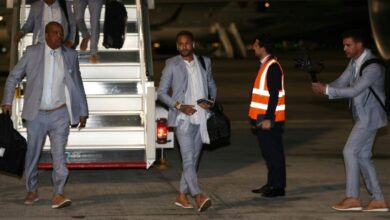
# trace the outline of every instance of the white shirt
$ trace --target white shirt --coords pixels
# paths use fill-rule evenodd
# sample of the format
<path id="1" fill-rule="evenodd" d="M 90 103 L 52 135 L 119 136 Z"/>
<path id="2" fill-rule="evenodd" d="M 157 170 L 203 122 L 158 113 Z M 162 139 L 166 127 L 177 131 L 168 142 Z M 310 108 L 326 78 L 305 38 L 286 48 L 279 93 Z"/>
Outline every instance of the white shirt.
<path id="1" fill-rule="evenodd" d="M 184 60 L 185 63 L 188 75 L 188 85 L 190 92 L 187 92 L 185 95 L 190 104 L 195 105 L 196 110 L 198 111 L 198 106 L 196 102 L 198 99 L 205 98 L 204 94 L 203 93 L 203 85 L 201 79 L 199 79 L 200 74 L 197 63 L 194 58 L 194 60 L 190 61 Z M 191 118 L 190 116 L 190 120 L 192 124 L 198 124 L 200 123 L 199 114 L 195 113 Z"/>
<path id="2" fill-rule="evenodd" d="M 203 98 L 207 98 L 204 93 L 203 85 L 204 85 L 199 63 L 199 62 L 194 54 L 194 59 L 191 61 L 184 60 L 187 72 L 188 80 L 188 85 L 184 100 L 185 104 L 194 105 L 196 111 L 193 115 L 189 116 L 181 112 L 178 115 L 176 123 L 180 120 L 189 120 L 190 124 L 195 124 L 200 126 L 200 132 L 202 140 L 202 143 L 208 143 L 210 142 L 207 130 L 207 124 L 208 112 L 197 104 L 197 100 Z"/>
<path id="3" fill-rule="evenodd" d="M 44 78 L 43 87 L 42 98 L 41 102 L 40 109 L 47 110 L 54 109 L 66 103 L 64 76 L 65 78 L 63 58 L 62 56 L 61 47 L 60 47 L 55 50 L 52 50 L 46 43 L 45 48 Z M 52 55 L 53 51 L 55 52 L 54 56 Z"/>
<path id="4" fill-rule="evenodd" d="M 52 21 L 58 22 L 58 23 L 62 24 L 62 10 L 57 0 L 51 5 L 46 4 L 43 0 L 43 10 L 42 27 L 40 31 L 36 40 L 40 43 L 45 43 L 45 28 L 48 23 Z M 64 36 L 68 36 L 66 34 L 68 27 L 63 27 L 64 31 Z M 38 42 L 33 42 L 36 43 Z"/>
<path id="5" fill-rule="evenodd" d="M 200 71 L 198 66 L 199 66 L 195 55 L 192 61 L 183 60 L 185 64 L 187 72 L 187 76 L 188 80 L 187 89 L 186 94 L 185 92 L 184 104 L 193 105 L 194 105 L 197 112 L 191 116 L 187 116 L 186 114 L 182 113 L 180 113 L 177 119 L 178 120 L 183 119 L 187 120 L 188 118 L 192 124 L 198 124 L 200 123 L 198 111 L 199 111 L 199 108 L 203 110 L 203 109 L 198 106 L 196 101 L 202 98 L 206 98 L 204 94 L 203 93 L 204 90 Z"/>
<path id="6" fill-rule="evenodd" d="M 363 63 L 364 58 L 365 58 L 367 53 L 367 49 L 365 49 L 361 55 L 356 59 L 355 60 L 356 65 L 355 66 L 355 76 L 353 77 L 356 77 L 359 73 L 360 68 Z"/>

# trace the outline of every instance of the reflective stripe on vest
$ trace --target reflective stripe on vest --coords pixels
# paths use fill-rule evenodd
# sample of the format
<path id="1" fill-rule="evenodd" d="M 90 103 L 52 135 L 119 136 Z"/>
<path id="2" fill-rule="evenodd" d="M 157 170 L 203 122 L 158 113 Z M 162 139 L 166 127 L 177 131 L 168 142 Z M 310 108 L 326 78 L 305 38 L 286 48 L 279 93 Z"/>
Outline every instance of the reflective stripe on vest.
<path id="1" fill-rule="evenodd" d="M 267 75 L 269 67 L 274 63 L 278 64 L 279 67 L 282 72 L 282 76 L 281 82 L 282 80 L 281 90 L 279 91 L 278 100 L 277 106 L 275 110 L 275 121 L 285 121 L 285 99 L 284 80 L 284 76 L 283 71 L 279 63 L 275 59 L 271 59 L 264 64 L 260 69 L 256 78 L 252 92 L 252 97 L 249 112 L 249 118 L 256 120 L 258 114 L 265 114 L 268 107 L 269 98 L 270 96 L 267 85 Z"/>
<path id="2" fill-rule="evenodd" d="M 254 108 L 262 109 L 263 110 L 267 110 L 268 106 L 268 105 L 256 102 L 251 102 L 250 106 Z M 275 111 L 284 111 L 285 109 L 285 105 L 279 105 L 277 106 Z"/>

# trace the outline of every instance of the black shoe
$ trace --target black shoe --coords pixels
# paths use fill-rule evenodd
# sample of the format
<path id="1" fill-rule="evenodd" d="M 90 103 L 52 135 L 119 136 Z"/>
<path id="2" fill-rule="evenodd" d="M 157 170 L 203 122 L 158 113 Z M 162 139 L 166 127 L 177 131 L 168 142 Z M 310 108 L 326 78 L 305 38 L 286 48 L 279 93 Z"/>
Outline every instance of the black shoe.
<path id="1" fill-rule="evenodd" d="M 269 186 L 266 184 L 267 185 L 263 185 L 262 187 L 255 189 L 252 190 L 253 193 L 257 193 L 258 194 L 262 193 L 268 190 Z"/>
<path id="2" fill-rule="evenodd" d="M 280 188 L 276 188 L 270 187 L 265 191 L 263 192 L 261 196 L 264 197 L 270 197 L 285 196 L 285 190 Z"/>

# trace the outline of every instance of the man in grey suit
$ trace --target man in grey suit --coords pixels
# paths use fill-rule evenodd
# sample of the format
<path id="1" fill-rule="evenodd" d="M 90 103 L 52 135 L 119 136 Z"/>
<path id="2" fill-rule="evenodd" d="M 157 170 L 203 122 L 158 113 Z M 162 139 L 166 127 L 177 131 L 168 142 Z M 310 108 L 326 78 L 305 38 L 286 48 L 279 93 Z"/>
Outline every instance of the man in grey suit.
<path id="1" fill-rule="evenodd" d="M 344 33 L 343 38 L 344 51 L 347 57 L 351 59 L 348 66 L 338 79 L 326 85 L 319 83 L 312 83 L 312 88 L 314 92 L 328 95 L 330 99 L 343 98 L 350 98 L 350 103 L 355 124 L 344 147 L 343 153 L 346 173 L 346 189 L 345 198 L 339 203 L 333 206 L 332 208 L 339 211 L 388 211 L 388 207 L 381 190 L 375 168 L 371 159 L 373 146 L 376 135 L 378 129 L 387 125 L 387 116 L 379 101 L 370 89 L 371 87 L 383 104 L 385 100 L 384 84 L 385 70 L 383 66 L 376 63 L 368 65 L 359 75 L 360 69 L 364 62 L 375 57 L 370 50 L 365 48 L 365 41 L 364 34 L 358 30 L 352 30 Z M 372 199 L 364 209 L 359 196 L 359 182 L 360 172 L 362 175 L 369 193 L 372 195 Z"/>
<path id="2" fill-rule="evenodd" d="M 11 113 L 13 99 L 16 85 L 21 82 L 25 76 L 27 80 L 24 92 L 24 101 L 22 115 L 27 131 L 27 140 L 28 144 L 27 148 L 25 168 L 26 174 L 26 185 L 27 195 L 23 203 L 30 205 L 39 200 L 38 191 L 38 171 L 37 166 L 42 147 L 48 134 L 50 139 L 53 164 L 52 182 L 54 186 L 53 189 L 52 208 L 57 208 L 69 206 L 72 201 L 64 196 L 64 188 L 68 175 L 68 170 L 65 164 L 65 148 L 69 134 L 69 126 L 78 124 L 80 129 L 85 127 L 88 114 L 88 108 L 84 89 L 79 68 L 77 51 L 63 47 L 63 28 L 58 22 L 49 22 L 45 29 L 45 35 L 46 43 L 29 46 L 24 55 L 8 76 L 4 89 L 4 96 L 2 102 L 2 111 Z"/>
<path id="3" fill-rule="evenodd" d="M 33 34 L 33 44 L 41 43 L 45 44 L 45 35 L 44 31 L 46 24 L 52 21 L 56 21 L 62 25 L 64 29 L 65 42 L 65 46 L 69 48 L 72 46 L 75 40 L 76 28 L 76 23 L 71 9 L 71 5 L 69 0 L 38 0 L 31 4 L 30 11 L 26 22 L 21 29 L 15 36 L 15 41 L 19 42 L 26 34 L 32 32 Z M 66 11 L 64 10 L 66 7 Z"/>
<path id="4" fill-rule="evenodd" d="M 175 205 L 184 208 L 193 208 L 187 197 L 187 193 L 194 197 L 199 212 L 204 211 L 211 206 L 211 200 L 207 197 L 203 195 L 199 187 L 197 175 L 197 167 L 203 143 L 209 143 L 209 137 L 207 131 L 207 120 L 209 112 L 208 109 L 213 105 L 217 91 L 215 83 L 212 76 L 211 67 L 211 62 L 209 58 L 196 56 L 193 51 L 194 45 L 194 38 L 191 32 L 185 31 L 177 33 L 176 40 L 176 46 L 180 54 L 167 60 L 160 82 L 158 92 L 158 98 L 169 107 L 168 118 L 168 127 L 176 127 L 175 132 L 180 148 L 183 170 L 180 182 L 180 191 L 176 198 Z M 202 99 L 207 99 L 207 101 L 201 102 L 196 101 Z M 172 95 L 167 94 L 172 90 Z"/>

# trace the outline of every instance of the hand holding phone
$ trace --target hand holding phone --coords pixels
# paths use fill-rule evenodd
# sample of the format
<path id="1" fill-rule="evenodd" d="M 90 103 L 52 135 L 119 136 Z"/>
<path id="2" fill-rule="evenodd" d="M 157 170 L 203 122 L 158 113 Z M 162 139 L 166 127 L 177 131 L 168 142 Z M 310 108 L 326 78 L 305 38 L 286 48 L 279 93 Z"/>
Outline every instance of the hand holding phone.
<path id="1" fill-rule="evenodd" d="M 197 104 L 202 108 L 206 110 L 210 109 L 214 104 L 214 100 L 204 99 L 203 98 L 198 100 L 197 99 Z"/>
<path id="2" fill-rule="evenodd" d="M 213 105 L 214 103 L 214 101 L 212 100 L 201 98 L 203 99 L 198 99 L 197 102 L 198 105 L 202 103 L 208 104 L 209 105 Z"/>

